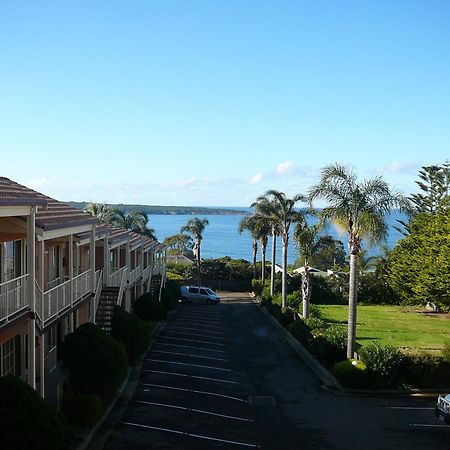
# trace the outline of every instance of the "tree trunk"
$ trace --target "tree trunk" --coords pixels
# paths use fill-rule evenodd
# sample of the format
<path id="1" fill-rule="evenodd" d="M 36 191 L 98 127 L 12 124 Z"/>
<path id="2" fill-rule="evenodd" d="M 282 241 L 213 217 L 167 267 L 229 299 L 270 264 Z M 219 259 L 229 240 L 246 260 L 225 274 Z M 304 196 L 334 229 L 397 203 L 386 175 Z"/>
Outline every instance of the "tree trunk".
<path id="1" fill-rule="evenodd" d="M 275 274 L 276 254 L 276 235 L 274 227 L 272 230 L 272 253 L 271 274 L 271 280 L 270 293 L 272 297 L 274 295 L 275 279 Z"/>
<path id="2" fill-rule="evenodd" d="M 348 323 L 348 337 L 347 354 L 347 358 L 353 358 L 355 349 L 356 333 L 357 307 L 357 286 L 358 278 L 357 280 L 358 272 L 358 254 L 353 254 L 353 252 L 350 256 L 350 268 L 349 291 L 349 300 Z"/>
<path id="3" fill-rule="evenodd" d="M 253 279 L 256 279 L 256 267 L 257 251 L 258 245 L 257 247 L 257 242 L 258 241 L 254 240 L 252 245 L 253 253 Z"/>
<path id="4" fill-rule="evenodd" d="M 288 236 L 283 236 L 282 243 L 282 308 L 286 308 L 287 292 L 287 260 L 288 240 Z"/>
<path id="5" fill-rule="evenodd" d="M 265 279 L 265 274 L 266 256 L 266 245 L 261 244 L 262 262 L 262 267 L 261 274 L 262 284 L 264 287 Z"/>
<path id="6" fill-rule="evenodd" d="M 201 286 L 201 266 L 200 245 L 200 241 L 198 241 L 197 256 L 197 263 L 198 281 L 198 285 Z"/>
<path id="7" fill-rule="evenodd" d="M 310 300 L 312 291 L 311 286 L 311 274 L 309 270 L 309 267 L 305 265 L 304 267 L 304 271 L 302 274 L 302 289 L 303 311 L 303 318 L 305 319 L 309 318 L 310 310 Z"/>

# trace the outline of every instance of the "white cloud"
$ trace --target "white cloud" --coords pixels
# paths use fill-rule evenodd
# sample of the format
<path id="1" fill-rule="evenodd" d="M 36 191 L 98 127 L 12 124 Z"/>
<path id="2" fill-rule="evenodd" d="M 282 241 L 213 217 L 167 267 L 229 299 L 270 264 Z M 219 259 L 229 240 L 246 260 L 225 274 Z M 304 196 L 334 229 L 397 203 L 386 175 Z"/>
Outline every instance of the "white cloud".
<path id="1" fill-rule="evenodd" d="M 256 175 L 249 179 L 248 183 L 251 184 L 257 184 L 261 182 L 263 178 L 263 174 L 260 173 Z"/>
<path id="2" fill-rule="evenodd" d="M 292 173 L 294 169 L 294 165 L 293 161 L 286 161 L 279 164 L 278 165 L 275 170 L 275 173 L 278 175 Z"/>
<path id="3" fill-rule="evenodd" d="M 27 184 L 28 184 L 28 186 L 35 189 L 40 187 L 50 185 L 52 181 L 45 177 L 41 177 L 41 178 L 29 181 Z"/>
<path id="4" fill-rule="evenodd" d="M 412 163 L 399 162 L 396 161 L 381 167 L 380 169 L 382 173 L 400 174 L 403 173 L 415 173 L 418 171 L 419 165 L 420 164 Z"/>

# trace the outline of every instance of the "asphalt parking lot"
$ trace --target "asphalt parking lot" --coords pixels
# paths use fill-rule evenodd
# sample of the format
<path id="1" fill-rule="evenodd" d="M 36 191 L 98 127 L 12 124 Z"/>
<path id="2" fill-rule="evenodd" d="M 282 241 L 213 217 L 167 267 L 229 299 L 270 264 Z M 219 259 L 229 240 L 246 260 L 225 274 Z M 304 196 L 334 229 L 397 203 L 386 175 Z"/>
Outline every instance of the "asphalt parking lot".
<path id="1" fill-rule="evenodd" d="M 225 294 L 220 305 L 181 304 L 146 355 L 133 395 L 118 418 L 108 431 L 104 449 L 247 449 L 255 448 L 288 450 L 293 449 L 416 449 L 449 448 L 450 428 L 434 417 L 435 398 L 395 396 L 344 395 L 324 390 L 319 379 L 315 376 L 246 294 Z M 89 449 L 96 450 L 103 447 L 94 443 Z"/>

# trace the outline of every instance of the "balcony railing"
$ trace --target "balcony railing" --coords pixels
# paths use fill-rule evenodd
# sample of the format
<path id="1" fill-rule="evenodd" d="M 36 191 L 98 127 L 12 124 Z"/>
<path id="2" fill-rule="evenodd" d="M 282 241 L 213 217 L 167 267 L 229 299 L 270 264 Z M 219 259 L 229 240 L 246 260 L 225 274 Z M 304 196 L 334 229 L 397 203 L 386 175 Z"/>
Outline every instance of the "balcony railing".
<path id="1" fill-rule="evenodd" d="M 105 285 L 112 287 L 120 287 L 121 282 L 123 273 L 126 269 L 126 267 L 124 267 L 117 270 L 110 275 L 106 281 Z"/>
<path id="2" fill-rule="evenodd" d="M 57 347 L 55 346 L 47 346 L 46 350 L 45 361 L 45 370 L 47 374 L 48 374 L 57 367 Z"/>
<path id="3" fill-rule="evenodd" d="M 28 292 L 28 275 L 24 275 L 14 279 L 0 284 L 0 321 L 4 320 L 8 321 L 10 317 L 20 311 L 29 307 L 27 294 Z"/>
<path id="4" fill-rule="evenodd" d="M 152 272 L 152 268 L 153 267 L 149 266 L 145 268 L 143 272 L 143 280 L 145 281 L 149 279 Z"/>
<path id="5" fill-rule="evenodd" d="M 83 273 L 73 278 L 73 296 L 75 302 L 80 299 L 90 292 L 92 292 L 91 275 L 91 270 L 89 269 Z"/>
<path id="6" fill-rule="evenodd" d="M 141 277 L 142 273 L 142 267 L 140 266 L 138 266 L 130 272 L 129 277 L 129 281 L 130 283 L 134 283 L 135 281 Z"/>

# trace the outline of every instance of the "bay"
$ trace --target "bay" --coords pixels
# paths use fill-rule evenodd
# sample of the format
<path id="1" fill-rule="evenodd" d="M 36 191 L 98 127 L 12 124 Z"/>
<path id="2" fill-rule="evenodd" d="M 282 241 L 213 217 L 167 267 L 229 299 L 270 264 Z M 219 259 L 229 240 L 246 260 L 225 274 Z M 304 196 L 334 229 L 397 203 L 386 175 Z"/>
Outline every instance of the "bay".
<path id="1" fill-rule="evenodd" d="M 238 233 L 238 225 L 243 216 L 237 215 L 174 215 L 149 215 L 149 227 L 154 229 L 158 239 L 161 243 L 166 237 L 179 233 L 181 228 L 191 219 L 195 217 L 208 220 L 210 224 L 206 227 L 203 237 L 201 249 L 202 258 L 220 258 L 226 256 L 236 259 L 252 260 L 252 241 L 249 232 Z M 392 227 L 398 225 L 397 220 L 406 220 L 406 216 L 398 212 L 393 212 L 386 219 L 389 229 L 386 244 L 391 250 L 403 235 Z M 342 241 L 347 249 L 347 234 L 339 234 L 335 227 L 331 226 L 321 234 L 328 234 Z M 297 258 L 295 244 L 291 238 L 288 253 L 288 263 L 293 264 Z M 277 250 L 277 263 L 281 265 L 281 243 L 278 237 Z M 376 255 L 380 253 L 380 247 L 369 248 L 365 245 L 370 255 Z M 270 260 L 271 248 L 271 239 L 269 239 L 266 258 Z M 240 209 L 244 212 L 252 210 L 245 208 L 231 208 Z M 261 257 L 260 248 L 258 248 L 258 261 Z M 312 218 L 308 221 L 313 224 L 316 220 Z"/>

